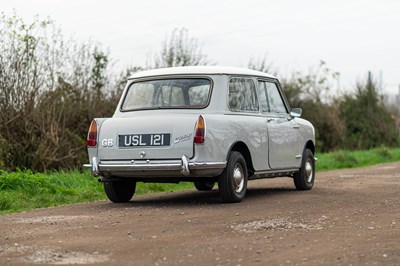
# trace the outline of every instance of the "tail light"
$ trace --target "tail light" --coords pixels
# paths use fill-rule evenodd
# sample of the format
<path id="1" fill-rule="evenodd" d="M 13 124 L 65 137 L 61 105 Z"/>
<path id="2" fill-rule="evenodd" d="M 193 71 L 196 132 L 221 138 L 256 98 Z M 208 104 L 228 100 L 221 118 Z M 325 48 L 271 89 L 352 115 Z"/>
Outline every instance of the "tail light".
<path id="1" fill-rule="evenodd" d="M 97 144 L 97 122 L 94 120 L 93 119 L 90 125 L 87 137 L 87 146 L 90 147 L 95 147 Z"/>
<path id="2" fill-rule="evenodd" d="M 195 130 L 194 143 L 199 144 L 205 143 L 204 142 L 205 138 L 205 134 L 206 130 L 204 118 L 200 115 L 197 121 Z"/>

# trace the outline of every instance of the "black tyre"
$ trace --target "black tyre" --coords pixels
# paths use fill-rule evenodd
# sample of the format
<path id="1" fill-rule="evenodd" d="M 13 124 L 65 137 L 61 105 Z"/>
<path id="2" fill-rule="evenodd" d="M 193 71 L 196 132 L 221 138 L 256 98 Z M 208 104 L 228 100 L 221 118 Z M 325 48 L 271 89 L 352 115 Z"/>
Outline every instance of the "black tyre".
<path id="1" fill-rule="evenodd" d="M 194 184 L 195 188 L 200 191 L 208 191 L 212 190 L 215 184 L 215 182 L 211 181 L 195 181 Z"/>
<path id="2" fill-rule="evenodd" d="M 134 181 L 110 181 L 112 182 L 107 182 L 103 183 L 105 192 L 107 196 L 112 202 L 117 203 L 129 202 L 133 196 L 135 192 L 136 186 L 136 182 Z"/>
<path id="3" fill-rule="evenodd" d="M 245 196 L 247 188 L 248 173 L 245 159 L 244 158 L 241 153 L 235 151 L 231 152 L 225 169 L 221 176 L 219 176 L 218 181 L 218 185 L 221 196 L 224 202 L 231 203 L 240 202 Z"/>
<path id="4" fill-rule="evenodd" d="M 314 156 L 311 150 L 306 148 L 303 153 L 301 167 L 299 172 L 294 175 L 294 183 L 297 190 L 308 190 L 312 189 L 314 183 L 315 177 L 315 161 Z"/>

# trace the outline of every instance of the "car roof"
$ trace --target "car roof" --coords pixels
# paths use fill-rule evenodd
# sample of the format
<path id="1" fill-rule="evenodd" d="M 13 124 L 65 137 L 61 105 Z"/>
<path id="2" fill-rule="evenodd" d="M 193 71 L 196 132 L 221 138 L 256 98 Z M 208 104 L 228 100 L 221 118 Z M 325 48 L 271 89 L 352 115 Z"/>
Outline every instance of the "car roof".
<path id="1" fill-rule="evenodd" d="M 243 68 L 233 67 L 211 66 L 186 66 L 182 67 L 176 67 L 155 69 L 138 72 L 132 75 L 129 79 L 133 79 L 140 78 L 156 76 L 174 75 L 209 74 L 218 74 L 239 75 L 258 76 L 260 77 L 275 78 L 274 76 L 266 73 L 254 70 Z"/>

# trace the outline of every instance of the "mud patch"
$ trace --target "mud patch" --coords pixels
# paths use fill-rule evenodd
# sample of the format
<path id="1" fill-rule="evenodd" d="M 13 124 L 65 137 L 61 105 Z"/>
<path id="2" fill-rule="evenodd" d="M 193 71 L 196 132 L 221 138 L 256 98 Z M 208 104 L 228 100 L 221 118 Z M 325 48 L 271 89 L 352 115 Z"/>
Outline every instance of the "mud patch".
<path id="1" fill-rule="evenodd" d="M 79 216 L 70 216 L 59 215 L 55 216 L 43 216 L 35 217 L 21 218 L 17 218 L 14 220 L 18 223 L 40 223 L 57 222 L 68 221 L 82 219 L 89 219 L 92 217 L 90 216 L 83 216 L 85 215 Z"/>
<path id="2" fill-rule="evenodd" d="M 21 262 L 32 264 L 49 264 L 58 265 L 81 264 L 96 264 L 109 261 L 109 259 L 107 255 L 96 252 L 90 253 L 71 251 L 57 251 L 50 249 L 42 248 L 38 248 L 30 246 L 24 245 L 14 244 L 14 246 L 10 245 L 0 246 L 0 256 L 5 257 L 12 257 L 16 258 Z"/>
<path id="3" fill-rule="evenodd" d="M 340 178 L 352 178 L 355 176 L 352 174 L 340 174 Z"/>
<path id="4" fill-rule="evenodd" d="M 23 258 L 24 261 L 28 263 L 39 264 L 53 264 L 57 265 L 80 264 L 95 264 L 108 261 L 108 256 L 100 254 L 96 252 L 92 253 L 76 252 L 72 252 L 64 251 L 58 252 L 50 250 L 37 250 L 32 254 Z"/>
<path id="5" fill-rule="evenodd" d="M 0 256 L 13 256 L 24 255 L 24 254 L 33 252 L 33 248 L 29 246 L 21 245 L 20 245 L 16 243 L 14 245 L 10 245 L 0 246 Z"/>
<path id="6" fill-rule="evenodd" d="M 376 168 L 382 170 L 387 170 L 396 169 L 396 166 L 390 165 L 386 166 L 381 166 Z"/>
<path id="7" fill-rule="evenodd" d="M 300 229 L 309 230 L 319 230 L 323 227 L 318 223 L 313 224 L 305 223 L 294 223 L 289 221 L 285 219 L 270 219 L 268 220 L 262 220 L 254 221 L 236 225 L 232 225 L 231 228 L 236 231 L 247 233 L 251 233 L 259 231 L 272 230 L 296 230 Z"/>

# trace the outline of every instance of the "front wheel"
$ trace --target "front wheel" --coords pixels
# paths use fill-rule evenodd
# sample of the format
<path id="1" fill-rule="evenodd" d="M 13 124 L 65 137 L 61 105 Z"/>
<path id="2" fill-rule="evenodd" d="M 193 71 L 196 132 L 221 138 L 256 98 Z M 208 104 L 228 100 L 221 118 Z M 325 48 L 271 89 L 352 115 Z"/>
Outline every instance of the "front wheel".
<path id="1" fill-rule="evenodd" d="M 299 172 L 294 175 L 294 183 L 297 190 L 308 190 L 312 189 L 314 183 L 315 177 L 315 159 L 313 153 L 310 149 L 305 149 L 303 155 L 302 160 L 302 164 Z"/>
<path id="2" fill-rule="evenodd" d="M 111 182 L 107 182 L 103 183 L 105 192 L 107 196 L 112 202 L 116 203 L 120 203 L 129 202 L 133 196 L 135 192 L 136 186 L 136 182 L 134 181 L 109 181 Z"/>
<path id="3" fill-rule="evenodd" d="M 247 169 L 246 162 L 244 158 L 241 153 L 234 151 L 231 152 L 225 169 L 222 174 L 218 179 L 218 185 L 221 196 L 224 202 L 230 203 L 239 202 L 244 198 L 246 193 L 247 187 L 248 174 Z"/>

